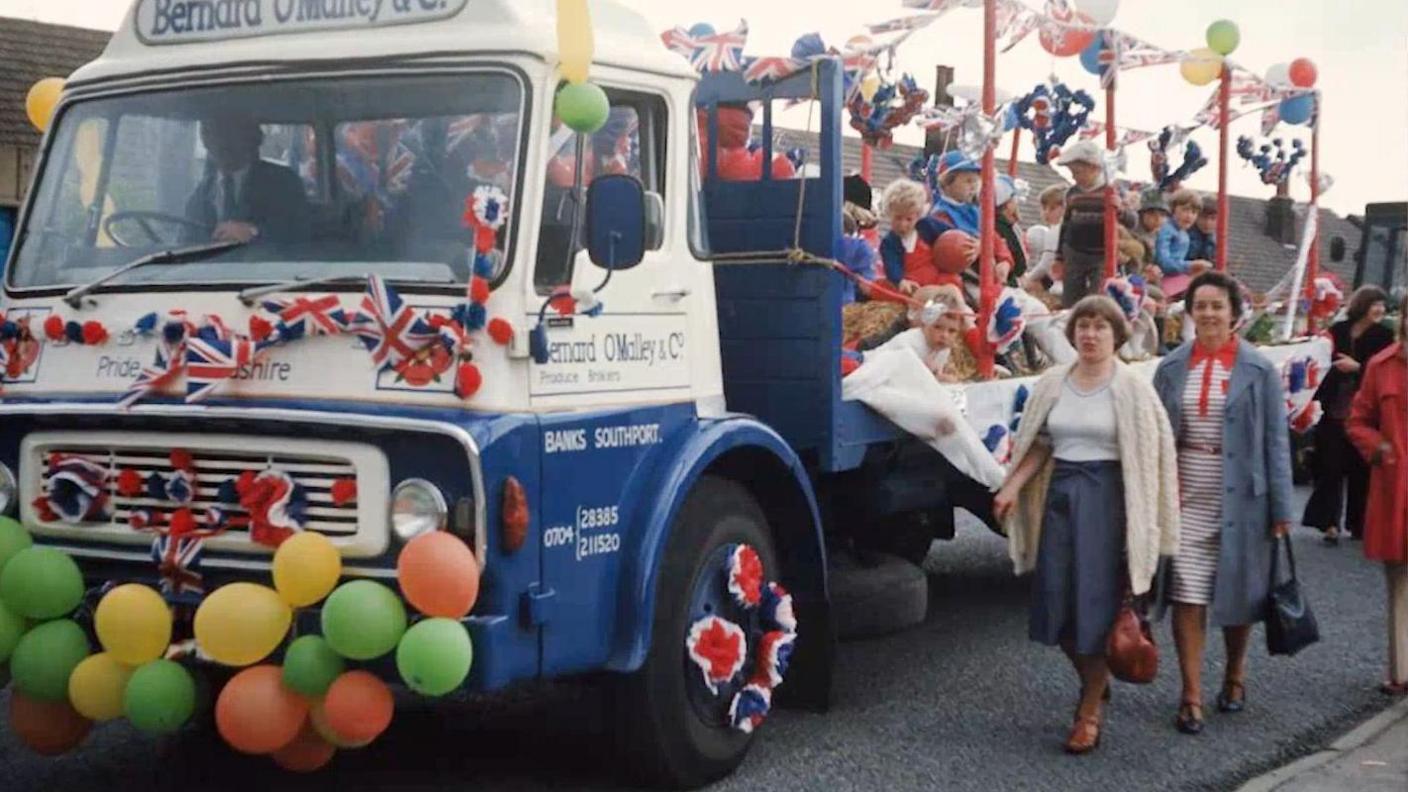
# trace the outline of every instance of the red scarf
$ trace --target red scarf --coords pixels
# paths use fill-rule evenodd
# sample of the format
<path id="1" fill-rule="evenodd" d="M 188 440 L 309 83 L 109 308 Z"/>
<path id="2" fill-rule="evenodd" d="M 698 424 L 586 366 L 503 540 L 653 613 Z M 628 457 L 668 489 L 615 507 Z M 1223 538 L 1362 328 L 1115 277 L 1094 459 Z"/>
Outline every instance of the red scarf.
<path id="1" fill-rule="evenodd" d="M 1190 373 L 1203 363 L 1204 368 L 1199 401 L 1199 415 L 1205 417 L 1209 414 L 1209 393 L 1213 377 L 1213 362 L 1219 363 L 1229 372 L 1234 368 L 1238 346 L 1238 338 L 1234 336 L 1215 351 L 1207 351 L 1203 345 L 1194 342 L 1190 356 L 1189 367 Z"/>

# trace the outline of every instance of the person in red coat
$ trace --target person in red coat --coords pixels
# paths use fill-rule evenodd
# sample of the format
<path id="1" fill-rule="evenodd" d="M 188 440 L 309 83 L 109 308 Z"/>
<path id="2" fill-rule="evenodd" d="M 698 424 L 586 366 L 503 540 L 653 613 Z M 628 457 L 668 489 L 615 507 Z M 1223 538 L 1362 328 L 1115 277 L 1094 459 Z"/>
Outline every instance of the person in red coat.
<path id="1" fill-rule="evenodd" d="M 1384 563 L 1388 588 L 1389 654 L 1389 678 L 1381 689 L 1391 695 L 1408 695 L 1408 296 L 1400 304 L 1398 341 L 1372 358 L 1353 402 L 1346 428 L 1349 439 L 1371 467 L 1370 493 L 1364 523 L 1363 547 L 1366 558 Z"/>

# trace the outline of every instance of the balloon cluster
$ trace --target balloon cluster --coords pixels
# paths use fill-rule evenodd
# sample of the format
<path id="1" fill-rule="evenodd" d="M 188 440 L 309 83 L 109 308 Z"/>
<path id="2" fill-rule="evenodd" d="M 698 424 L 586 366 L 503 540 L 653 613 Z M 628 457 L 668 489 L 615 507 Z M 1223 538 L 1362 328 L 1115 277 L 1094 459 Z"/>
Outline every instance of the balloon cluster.
<path id="1" fill-rule="evenodd" d="M 1180 72 L 1186 81 L 1195 86 L 1204 86 L 1219 78 L 1223 73 L 1226 57 L 1236 49 L 1240 42 L 1240 33 L 1236 24 L 1226 19 L 1213 22 L 1207 29 L 1205 35 L 1207 47 L 1192 50 L 1180 63 Z"/>
<path id="2" fill-rule="evenodd" d="M 864 91 L 855 92 L 849 105 L 851 126 L 858 132 L 866 143 L 876 148 L 887 149 L 893 144 L 893 130 L 908 123 L 922 111 L 929 98 L 929 93 L 918 85 L 911 75 L 904 74 L 896 85 L 882 82 L 868 100 Z"/>
<path id="3" fill-rule="evenodd" d="M 1083 90 L 1072 91 L 1063 83 L 1037 85 L 1032 92 L 1014 101 L 1014 111 L 1019 125 L 1033 134 L 1037 148 L 1036 158 L 1039 163 L 1046 164 L 1059 154 L 1059 148 L 1084 126 L 1095 105 L 1093 98 Z"/>
<path id="4" fill-rule="evenodd" d="M 1187 140 L 1184 150 L 1184 161 L 1178 168 L 1171 171 L 1168 155 L 1170 148 L 1174 148 L 1185 136 L 1175 126 L 1164 127 L 1158 137 L 1148 143 L 1151 152 L 1150 163 L 1153 177 L 1160 189 L 1165 192 L 1175 190 L 1194 173 L 1209 163 L 1203 155 L 1199 144 L 1192 140 Z"/>
<path id="5" fill-rule="evenodd" d="M 1295 166 L 1306 156 L 1307 151 L 1300 139 L 1291 140 L 1289 152 L 1279 137 L 1257 147 L 1249 136 L 1241 136 L 1238 140 L 1236 151 L 1241 158 L 1256 167 L 1264 184 L 1271 185 L 1287 184 Z"/>
<path id="6" fill-rule="evenodd" d="M 561 72 L 567 83 L 558 90 L 555 101 L 555 113 L 573 131 L 583 134 L 594 133 L 607 123 L 610 110 L 609 101 L 603 89 L 589 81 L 590 65 L 594 55 L 594 38 L 587 0 L 557 0 L 557 29 Z"/>
<path id="7" fill-rule="evenodd" d="M 1312 61 L 1306 58 L 1299 58 L 1288 63 L 1279 63 L 1268 68 L 1265 77 L 1266 82 L 1279 91 L 1301 91 L 1282 99 L 1276 110 L 1279 120 L 1292 125 L 1300 125 L 1310 123 L 1315 114 L 1317 97 L 1309 90 L 1314 88 L 1318 78 L 1318 70 Z"/>

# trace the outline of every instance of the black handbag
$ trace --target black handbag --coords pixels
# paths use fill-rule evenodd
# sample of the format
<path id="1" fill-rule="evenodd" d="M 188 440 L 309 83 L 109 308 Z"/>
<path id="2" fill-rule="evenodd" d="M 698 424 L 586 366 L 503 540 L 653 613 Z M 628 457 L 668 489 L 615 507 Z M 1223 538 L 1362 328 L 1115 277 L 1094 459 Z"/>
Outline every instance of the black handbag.
<path id="1" fill-rule="evenodd" d="M 1271 572 L 1272 587 L 1269 600 L 1266 624 L 1266 639 L 1268 652 L 1272 655 L 1293 655 L 1320 639 L 1317 622 L 1303 591 L 1298 582 L 1293 550 L 1289 536 L 1282 536 L 1273 553 Z M 1290 576 L 1283 582 L 1277 582 L 1280 550 L 1283 544 L 1289 561 Z"/>

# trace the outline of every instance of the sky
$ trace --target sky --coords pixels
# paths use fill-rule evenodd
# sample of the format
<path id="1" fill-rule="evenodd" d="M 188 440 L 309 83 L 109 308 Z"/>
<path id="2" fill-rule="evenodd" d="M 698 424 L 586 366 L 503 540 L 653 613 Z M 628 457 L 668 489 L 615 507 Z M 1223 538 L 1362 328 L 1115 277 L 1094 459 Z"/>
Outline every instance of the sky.
<path id="1" fill-rule="evenodd" d="M 1408 2 L 1396 0 L 1123 0 L 1113 25 L 1165 49 L 1202 48 L 1207 25 L 1220 18 L 1230 18 L 1240 26 L 1242 42 L 1232 59 L 1259 74 L 1275 63 L 1306 56 L 1317 64 L 1324 105 L 1320 136 L 1322 171 L 1334 177 L 1334 185 L 1321 202 L 1341 214 L 1360 213 L 1368 202 L 1408 200 Z M 644 14 L 658 30 L 705 21 L 723 31 L 746 17 L 750 27 L 749 55 L 786 55 L 797 36 L 814 31 L 838 46 L 873 23 L 913 13 L 896 0 L 768 0 L 709 0 L 697 3 L 674 0 L 620 0 Z M 911 38 L 896 54 L 895 75 L 908 71 L 932 91 L 936 63 L 956 68 L 956 85 L 976 85 L 981 82 L 982 51 L 981 12 L 960 8 Z M 1189 86 L 1173 65 L 1143 69 L 1123 74 L 1117 99 L 1118 125 L 1149 130 L 1189 121 L 1216 88 Z M 1051 75 L 1098 95 L 1098 79 L 1082 70 L 1077 58 L 1057 59 L 1044 52 L 1034 34 L 997 60 L 997 87 L 1018 96 Z M 0 0 L 0 15 L 108 29 L 120 24 L 130 0 Z M 1228 177 L 1233 193 L 1267 198 L 1273 193 L 1234 152 L 1237 135 L 1260 136 L 1259 114 L 1233 123 Z M 1191 179 L 1188 186 L 1215 191 L 1217 134 L 1205 128 L 1194 135 L 1211 162 Z M 1129 148 L 1130 178 L 1148 180 L 1147 149 L 1142 144 Z M 1292 196 L 1302 201 L 1309 199 L 1308 157 L 1292 185 Z M 1272 135 L 1311 143 L 1309 128 L 1281 126 Z M 922 143 L 922 129 L 904 128 L 896 137 L 901 143 Z M 1104 117 L 1102 93 L 1093 116 Z M 1027 144 L 1021 157 L 1030 162 L 1034 150 Z M 1005 157 L 1011 146 L 1004 140 L 998 154 Z M 1040 7 L 1040 0 L 1025 0 L 1030 7 Z"/>

